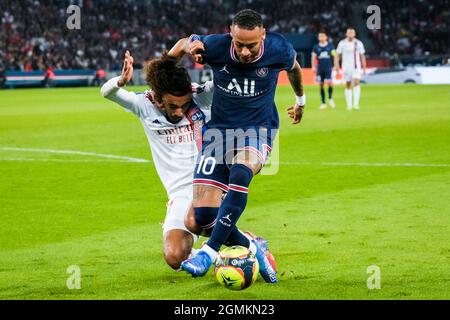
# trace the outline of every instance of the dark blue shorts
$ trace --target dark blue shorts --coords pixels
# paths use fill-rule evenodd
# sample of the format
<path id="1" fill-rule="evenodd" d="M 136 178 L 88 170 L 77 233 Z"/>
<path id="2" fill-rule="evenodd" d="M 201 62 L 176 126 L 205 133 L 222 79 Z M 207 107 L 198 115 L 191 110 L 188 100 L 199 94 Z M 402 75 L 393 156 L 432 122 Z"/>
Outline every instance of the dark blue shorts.
<path id="1" fill-rule="evenodd" d="M 216 187 L 225 192 L 228 192 L 228 185 L 230 169 L 232 160 L 238 151 L 243 150 L 248 150 L 257 154 L 263 166 L 268 157 L 272 148 L 272 142 L 275 138 L 277 131 L 276 129 L 269 130 L 265 128 L 251 128 L 247 129 L 237 129 L 241 131 L 210 129 L 203 133 L 202 151 L 198 157 L 194 173 L 193 185 L 208 185 Z"/>
<path id="2" fill-rule="evenodd" d="M 317 75 L 317 82 L 319 83 L 323 83 L 326 81 L 331 81 L 332 79 L 332 69 L 329 69 L 325 70 L 318 70 Z"/>

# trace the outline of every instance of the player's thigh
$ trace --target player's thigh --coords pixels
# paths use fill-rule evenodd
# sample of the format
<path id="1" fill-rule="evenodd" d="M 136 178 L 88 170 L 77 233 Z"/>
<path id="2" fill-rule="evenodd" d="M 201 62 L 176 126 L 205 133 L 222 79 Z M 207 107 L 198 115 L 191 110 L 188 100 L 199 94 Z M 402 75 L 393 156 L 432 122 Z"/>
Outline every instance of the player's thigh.
<path id="1" fill-rule="evenodd" d="M 356 69 L 353 71 L 352 78 L 354 85 L 359 85 L 360 83 L 360 82 L 362 75 L 362 71 L 360 69 Z"/>
<path id="2" fill-rule="evenodd" d="M 316 79 L 316 82 L 321 86 L 319 87 L 323 87 L 324 82 L 323 75 L 321 71 L 318 71 Z"/>
<path id="3" fill-rule="evenodd" d="M 176 230 L 181 230 L 191 234 L 191 236 L 195 241 L 197 236 L 192 233 L 187 229 L 185 225 L 185 221 L 186 217 L 191 209 L 192 205 L 192 194 L 190 193 L 189 195 L 181 196 L 176 196 L 170 199 L 168 203 L 167 208 L 165 220 L 163 226 L 163 233 L 164 237 L 169 231 Z"/>
<path id="4" fill-rule="evenodd" d="M 332 71 L 331 69 L 324 72 L 324 78 L 323 76 L 324 82 L 325 84 L 329 86 L 333 85 L 332 84 Z"/>
<path id="5" fill-rule="evenodd" d="M 262 169 L 263 163 L 263 162 L 259 155 L 255 152 L 251 150 L 239 150 L 236 154 L 232 161 L 232 165 L 235 164 L 241 164 L 246 166 L 252 170 L 253 174 L 254 175 L 255 175 Z"/>
<path id="6" fill-rule="evenodd" d="M 344 72 L 344 80 L 346 84 L 347 88 L 350 88 L 353 80 L 353 69 L 345 69 Z"/>
<path id="7" fill-rule="evenodd" d="M 205 151 L 200 157 L 195 169 L 193 183 L 193 204 L 194 208 L 203 207 L 219 207 L 222 199 L 223 193 L 228 191 L 229 169 L 223 160 L 223 155 L 216 152 L 212 155 Z"/>
<path id="8" fill-rule="evenodd" d="M 254 175 L 255 175 L 261 170 L 269 156 L 272 148 L 272 142 L 275 138 L 277 133 L 277 129 L 269 129 L 262 127 L 255 130 L 249 129 L 237 138 L 237 147 L 234 151 L 233 157 L 231 161 L 228 153 L 226 159 L 229 166 L 235 164 L 242 164 L 251 169 Z"/>

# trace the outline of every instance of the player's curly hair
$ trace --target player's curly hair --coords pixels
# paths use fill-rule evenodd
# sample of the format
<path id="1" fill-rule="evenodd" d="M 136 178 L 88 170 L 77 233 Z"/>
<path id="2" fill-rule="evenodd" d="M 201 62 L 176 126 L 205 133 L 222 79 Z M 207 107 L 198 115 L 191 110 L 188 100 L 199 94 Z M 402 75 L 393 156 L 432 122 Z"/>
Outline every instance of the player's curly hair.
<path id="1" fill-rule="evenodd" d="M 144 74 L 146 83 L 150 86 L 155 93 L 155 97 L 160 103 L 164 94 L 171 94 L 175 96 L 183 96 L 192 91 L 191 79 L 186 69 L 178 65 L 176 59 L 168 55 L 165 51 L 162 56 L 151 60 L 146 63 L 144 67 Z"/>
<path id="2" fill-rule="evenodd" d="M 243 29 L 252 30 L 257 27 L 263 27 L 263 20 L 261 15 L 257 12 L 253 10 L 249 9 L 245 9 L 240 11 L 236 14 L 232 20 L 232 25 L 235 25 Z"/>

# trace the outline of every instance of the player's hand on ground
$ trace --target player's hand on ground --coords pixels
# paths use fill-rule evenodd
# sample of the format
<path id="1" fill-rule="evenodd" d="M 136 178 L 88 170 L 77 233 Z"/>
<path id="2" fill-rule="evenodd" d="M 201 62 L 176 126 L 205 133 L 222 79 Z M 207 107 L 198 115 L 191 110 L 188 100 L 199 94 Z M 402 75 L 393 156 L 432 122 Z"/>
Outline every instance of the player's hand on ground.
<path id="1" fill-rule="evenodd" d="M 300 123 L 303 115 L 304 110 L 304 106 L 300 106 L 296 104 L 296 105 L 288 107 L 287 110 L 288 114 L 291 119 L 293 119 L 292 124 L 296 124 Z"/>
<path id="2" fill-rule="evenodd" d="M 133 75 L 133 64 L 134 60 L 129 51 L 127 50 L 125 53 L 124 61 L 121 76 L 117 83 L 119 87 L 121 87 L 125 85 L 132 79 Z"/>
<path id="3" fill-rule="evenodd" d="M 203 59 L 201 54 L 205 51 L 204 43 L 198 40 L 195 40 L 189 44 L 189 51 L 193 58 L 195 62 L 199 63 L 203 63 Z"/>

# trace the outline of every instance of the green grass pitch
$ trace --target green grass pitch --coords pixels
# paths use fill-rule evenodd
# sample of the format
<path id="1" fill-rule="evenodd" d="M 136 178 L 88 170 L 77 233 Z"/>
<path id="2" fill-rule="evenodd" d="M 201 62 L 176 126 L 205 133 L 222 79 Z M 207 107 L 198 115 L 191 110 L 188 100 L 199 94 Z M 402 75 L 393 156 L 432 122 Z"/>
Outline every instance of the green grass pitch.
<path id="1" fill-rule="evenodd" d="M 198 279 L 171 270 L 163 260 L 161 223 L 165 215 L 166 194 L 151 163 L 130 162 L 90 155 L 41 152 L 28 149 L 70 150 L 150 159 L 150 151 L 141 125 L 133 116 L 100 96 L 99 88 L 3 90 L 0 95 L 0 299 L 450 299 L 450 88 L 446 86 L 401 85 L 397 86 L 362 86 L 361 111 L 347 112 L 344 107 L 343 87 L 335 88 L 336 110 L 319 111 L 318 87 L 307 87 L 308 103 L 302 124 L 294 127 L 283 110 L 294 100 L 289 87 L 279 87 L 276 97 L 280 111 L 281 127 L 279 144 L 281 164 L 277 175 L 256 177 L 252 183 L 248 206 L 239 223 L 241 228 L 267 237 L 278 262 L 280 277 L 279 285 L 267 285 L 259 278 L 253 286 L 241 292 L 226 291 L 214 280 L 212 272 Z M 68 278 L 67 267 L 78 265 L 81 271 L 81 289 L 69 290 L 65 284 Z M 381 269 L 381 289 L 369 290 L 367 267 L 375 264 Z"/>

